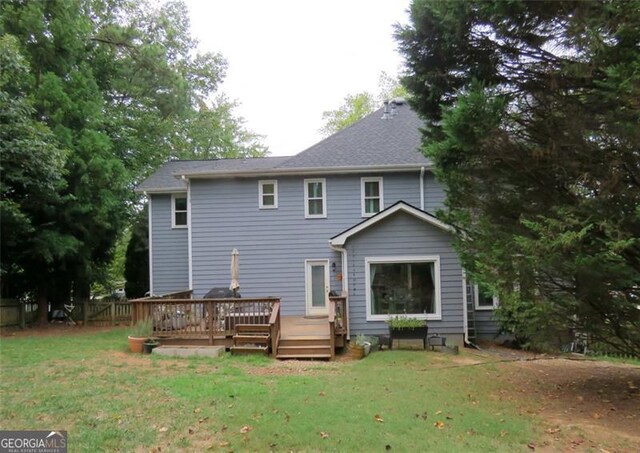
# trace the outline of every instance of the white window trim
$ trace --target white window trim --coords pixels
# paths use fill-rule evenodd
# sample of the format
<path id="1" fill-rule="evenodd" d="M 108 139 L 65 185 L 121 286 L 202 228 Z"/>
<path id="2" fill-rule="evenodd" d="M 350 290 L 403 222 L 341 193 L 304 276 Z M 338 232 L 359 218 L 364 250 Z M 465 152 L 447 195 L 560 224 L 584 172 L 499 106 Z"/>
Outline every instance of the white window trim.
<path id="1" fill-rule="evenodd" d="M 326 218 L 328 209 L 327 203 L 326 188 L 326 179 L 322 178 L 315 178 L 313 179 L 304 179 L 304 194 L 305 214 L 305 218 L 309 219 L 322 218 Z M 309 214 L 309 200 L 308 183 L 322 183 L 322 192 L 323 210 L 323 214 Z"/>
<path id="2" fill-rule="evenodd" d="M 440 272 L 440 255 L 417 255 L 415 256 L 407 255 L 401 256 L 369 257 L 365 257 L 365 281 L 366 303 L 366 321 L 386 321 L 395 316 L 404 316 L 418 319 L 429 320 L 441 320 L 442 318 Z M 372 314 L 371 290 L 370 264 L 399 263 L 427 263 L 430 262 L 434 263 L 435 291 L 435 313 L 431 314 L 426 314 L 422 313 L 418 314 L 408 314 L 376 315 Z"/>
<path id="3" fill-rule="evenodd" d="M 479 303 L 479 295 L 480 293 L 478 285 L 474 285 L 474 302 L 475 310 L 493 310 L 497 308 L 499 304 L 499 299 L 498 297 L 494 295 L 493 298 L 493 302 L 492 306 L 480 306 Z"/>
<path id="4" fill-rule="evenodd" d="M 259 180 L 259 209 L 278 209 L 278 180 Z M 274 200 L 274 205 L 266 205 L 262 202 L 264 201 L 263 195 L 264 197 L 263 187 L 267 184 L 273 184 L 274 188 L 274 194 L 273 192 Z M 266 195 L 271 195 L 270 193 Z"/>
<path id="5" fill-rule="evenodd" d="M 172 229 L 177 229 L 188 228 L 189 218 L 189 212 L 188 193 L 173 193 L 171 197 L 171 223 Z M 176 198 L 185 198 L 187 201 L 187 207 L 186 211 L 176 211 L 179 212 L 186 212 L 187 216 L 187 224 L 183 225 L 176 225 L 175 220 L 176 209 L 175 208 L 175 202 Z"/>
<path id="6" fill-rule="evenodd" d="M 384 210 L 384 201 L 383 178 L 381 177 L 361 177 L 361 209 L 362 217 L 370 217 Z M 379 186 L 379 211 L 372 213 L 367 213 L 365 210 L 365 184 L 368 182 L 378 182 Z"/>

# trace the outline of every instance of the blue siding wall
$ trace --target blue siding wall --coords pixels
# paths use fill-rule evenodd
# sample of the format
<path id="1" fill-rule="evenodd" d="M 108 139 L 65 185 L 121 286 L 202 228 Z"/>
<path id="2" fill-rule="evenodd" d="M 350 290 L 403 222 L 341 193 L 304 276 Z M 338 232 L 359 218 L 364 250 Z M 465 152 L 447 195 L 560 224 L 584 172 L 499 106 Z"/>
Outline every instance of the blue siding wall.
<path id="1" fill-rule="evenodd" d="M 282 298 L 284 315 L 301 315 L 305 313 L 305 259 L 326 259 L 336 264 L 336 271 L 331 273 L 331 289 L 339 293 L 342 285 L 336 278 L 341 271 L 341 255 L 328 246 L 329 239 L 363 220 L 361 213 L 361 176 L 383 176 L 384 206 L 388 207 L 400 200 L 420 207 L 420 188 L 419 171 L 393 174 L 335 175 L 326 176 L 328 214 L 326 219 L 304 219 L 304 177 L 241 178 L 191 181 L 192 270 L 194 295 L 201 298 L 211 287 L 229 286 L 229 267 L 231 250 L 236 247 L 240 253 L 240 291 L 243 297 L 262 296 L 277 296 Z M 276 179 L 278 183 L 278 209 L 258 209 L 258 183 L 259 179 Z M 442 198 L 431 173 L 425 173 L 425 206 L 440 207 Z"/>
<path id="2" fill-rule="evenodd" d="M 368 290 L 365 286 L 365 257 L 399 256 L 438 255 L 440 259 L 440 272 L 442 320 L 428 320 L 430 332 L 444 334 L 463 334 L 463 303 L 462 270 L 458 256 L 452 247 L 450 234 L 405 213 L 397 213 L 392 216 L 348 239 L 345 245 L 348 252 L 349 300 L 349 316 L 352 336 L 359 333 L 372 334 L 381 334 L 389 332 L 385 322 L 366 321 L 366 294 Z"/>
<path id="3" fill-rule="evenodd" d="M 154 294 L 161 294 L 188 289 L 189 282 L 188 277 L 188 232 L 186 228 L 175 229 L 171 228 L 171 195 L 152 195 L 151 200 L 152 228 L 152 254 L 153 290 Z"/>
<path id="4" fill-rule="evenodd" d="M 494 310 L 489 310 L 485 309 L 481 310 L 475 309 L 475 285 L 469 283 L 468 288 L 468 297 L 474 307 L 475 322 L 476 334 L 478 338 L 485 339 L 495 339 L 500 329 L 498 324 L 494 317 Z"/>

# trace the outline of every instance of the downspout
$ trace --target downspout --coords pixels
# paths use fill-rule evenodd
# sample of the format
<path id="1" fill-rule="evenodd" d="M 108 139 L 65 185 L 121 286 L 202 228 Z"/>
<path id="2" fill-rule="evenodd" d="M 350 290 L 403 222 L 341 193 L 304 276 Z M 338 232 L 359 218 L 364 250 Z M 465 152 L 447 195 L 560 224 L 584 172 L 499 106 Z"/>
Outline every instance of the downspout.
<path id="1" fill-rule="evenodd" d="M 187 217 L 188 239 L 188 289 L 193 291 L 193 277 L 192 254 L 192 239 L 191 202 L 191 186 L 190 181 L 182 174 L 181 179 L 186 182 L 187 186 Z"/>
<path id="2" fill-rule="evenodd" d="M 342 291 L 346 296 L 345 310 L 348 315 L 349 309 L 349 301 L 348 278 L 348 267 L 347 250 L 342 247 L 335 246 L 330 243 L 330 248 L 341 253 L 342 281 Z M 347 326 L 347 339 L 350 339 L 350 322 L 348 322 L 346 328 Z"/>
<path id="3" fill-rule="evenodd" d="M 471 344 L 468 337 L 468 311 L 467 288 L 467 283 L 466 270 L 462 269 L 462 280 L 463 302 L 463 310 L 464 342 L 466 346 Z"/>
<path id="4" fill-rule="evenodd" d="M 152 197 L 145 192 L 143 192 L 144 196 L 148 198 L 148 247 L 149 269 L 149 296 L 153 296 L 153 248 L 152 225 Z"/>
<path id="5" fill-rule="evenodd" d="M 424 192 L 424 178 L 425 168 L 426 167 L 422 166 L 420 172 L 420 208 L 423 212 L 425 207 Z"/>

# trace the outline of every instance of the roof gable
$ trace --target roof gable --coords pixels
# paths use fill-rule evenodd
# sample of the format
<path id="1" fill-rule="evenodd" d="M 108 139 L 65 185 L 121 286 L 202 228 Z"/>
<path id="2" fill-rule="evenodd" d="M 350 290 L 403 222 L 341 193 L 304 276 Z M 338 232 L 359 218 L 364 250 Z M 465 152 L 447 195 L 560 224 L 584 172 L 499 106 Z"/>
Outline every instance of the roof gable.
<path id="1" fill-rule="evenodd" d="M 330 246 L 342 247 L 350 237 L 355 235 L 363 231 L 398 212 L 403 212 L 412 216 L 444 231 L 453 232 L 454 230 L 451 226 L 444 223 L 431 214 L 415 207 L 402 201 L 401 200 L 388 208 L 335 236 L 329 240 Z"/>

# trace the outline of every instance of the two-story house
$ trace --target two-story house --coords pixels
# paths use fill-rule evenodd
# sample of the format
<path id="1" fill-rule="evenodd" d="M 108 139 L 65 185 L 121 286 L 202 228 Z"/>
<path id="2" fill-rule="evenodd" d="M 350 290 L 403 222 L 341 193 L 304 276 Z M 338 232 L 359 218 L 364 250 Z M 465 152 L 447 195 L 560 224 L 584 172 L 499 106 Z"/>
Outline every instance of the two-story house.
<path id="1" fill-rule="evenodd" d="M 469 334 L 494 335 L 496 326 L 491 320 L 494 299 L 480 298 L 467 282 L 458 256 L 452 246 L 452 230 L 433 215 L 442 206 L 445 195 L 442 187 L 435 179 L 430 161 L 421 152 L 420 118 L 403 101 L 399 100 L 294 156 L 168 162 L 138 187 L 149 201 L 150 287 L 153 295 L 191 289 L 195 298 L 202 297 L 213 287 L 229 287 L 229 265 L 232 248 L 240 252 L 240 281 L 242 297 L 279 296 L 283 316 L 326 316 L 329 292 L 346 295 L 350 335 L 387 333 L 386 319 L 397 314 L 427 319 L 430 332 L 447 336 L 447 343 L 462 345 Z"/>

